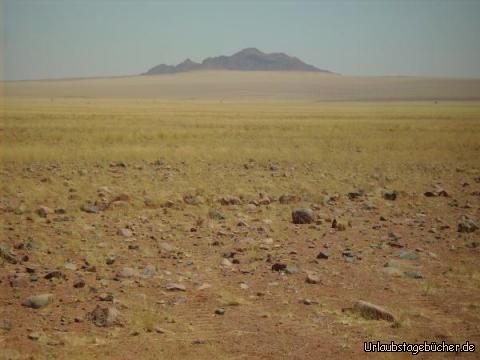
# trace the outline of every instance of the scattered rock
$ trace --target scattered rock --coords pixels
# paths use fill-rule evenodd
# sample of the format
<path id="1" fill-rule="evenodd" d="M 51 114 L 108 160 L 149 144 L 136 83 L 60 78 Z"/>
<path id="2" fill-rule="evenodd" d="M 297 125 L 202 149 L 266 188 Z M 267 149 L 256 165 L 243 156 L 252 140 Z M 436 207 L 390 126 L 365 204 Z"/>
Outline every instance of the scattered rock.
<path id="1" fill-rule="evenodd" d="M 11 331 L 13 327 L 12 323 L 8 320 L 2 319 L 4 320 L 0 320 L 0 329 L 6 331 Z"/>
<path id="2" fill-rule="evenodd" d="M 391 276 L 395 277 L 399 277 L 403 276 L 403 272 L 399 269 L 395 267 L 384 267 L 383 272 L 388 275 Z"/>
<path id="3" fill-rule="evenodd" d="M 215 314 L 218 315 L 224 315 L 225 313 L 225 309 L 223 308 L 219 308 L 215 309 Z"/>
<path id="4" fill-rule="evenodd" d="M 12 288 L 24 288 L 28 286 L 29 282 L 29 280 L 27 276 L 23 274 L 19 273 L 14 273 L 9 275 L 8 274 L 7 280 L 8 278 L 9 283 Z"/>
<path id="5" fill-rule="evenodd" d="M 190 205 L 199 205 L 203 203 L 203 201 L 202 197 L 195 195 L 188 194 L 183 197 L 183 201 L 187 204 Z"/>
<path id="6" fill-rule="evenodd" d="M 137 274 L 137 273 L 133 268 L 127 267 L 125 267 L 116 273 L 116 274 L 114 279 L 117 280 L 128 279 L 136 276 Z"/>
<path id="7" fill-rule="evenodd" d="M 156 325 L 156 327 L 155 325 L 153 329 L 156 333 L 160 334 L 164 334 L 168 332 L 168 331 L 163 328 L 159 327 L 161 326 Z"/>
<path id="8" fill-rule="evenodd" d="M 41 217 L 45 218 L 49 215 L 52 214 L 54 214 L 54 210 L 46 206 L 39 206 L 36 211 L 37 215 Z"/>
<path id="9" fill-rule="evenodd" d="M 110 167 L 126 168 L 126 166 L 127 166 L 125 162 L 121 161 L 110 162 Z"/>
<path id="10" fill-rule="evenodd" d="M 340 220 L 338 221 L 335 219 L 333 219 L 331 227 L 336 229 L 338 231 L 345 231 L 348 225 L 348 222 L 344 220 Z"/>
<path id="11" fill-rule="evenodd" d="M 226 196 L 220 199 L 220 203 L 225 206 L 228 205 L 240 205 L 242 202 L 240 198 L 233 196 Z"/>
<path id="12" fill-rule="evenodd" d="M 307 272 L 306 281 L 307 283 L 312 284 L 317 284 L 321 282 L 320 276 L 316 273 L 312 272 Z"/>
<path id="13" fill-rule="evenodd" d="M 277 272 L 281 271 L 285 271 L 287 267 L 287 265 L 283 263 L 274 263 L 271 268 L 273 272 L 274 271 L 278 271 Z"/>
<path id="14" fill-rule="evenodd" d="M 35 341 L 38 341 L 40 338 L 40 333 L 36 332 L 30 332 L 28 335 L 28 339 Z"/>
<path id="15" fill-rule="evenodd" d="M 392 200 L 390 201 L 396 200 L 397 196 L 397 192 L 393 190 L 386 190 L 382 191 L 382 197 L 387 200 Z"/>
<path id="16" fill-rule="evenodd" d="M 112 198 L 114 199 L 112 199 L 110 202 L 110 204 L 117 202 L 130 202 L 131 200 L 131 198 L 129 194 L 125 193 L 121 193 Z"/>
<path id="17" fill-rule="evenodd" d="M 286 274 L 290 274 L 291 275 L 295 274 L 299 272 L 299 270 L 296 266 L 290 265 L 289 265 L 284 269 L 286 270 L 284 270 Z"/>
<path id="18" fill-rule="evenodd" d="M 391 230 L 388 234 L 389 238 L 393 241 L 397 242 L 397 241 L 401 240 L 402 237 L 398 234 L 392 231 Z"/>
<path id="19" fill-rule="evenodd" d="M 279 203 L 282 204 L 290 204 L 299 201 L 299 199 L 297 196 L 288 194 L 284 194 L 279 197 Z"/>
<path id="20" fill-rule="evenodd" d="M 225 267 L 232 267 L 233 265 L 231 261 L 230 262 L 227 258 L 223 258 L 225 259 L 222 259 L 221 265 Z"/>
<path id="21" fill-rule="evenodd" d="M 362 209 L 366 210 L 368 211 L 377 209 L 378 208 L 374 205 L 368 202 L 364 202 L 363 204 L 362 202 Z"/>
<path id="22" fill-rule="evenodd" d="M 211 285 L 207 283 L 204 283 L 197 287 L 197 291 L 198 289 L 199 291 L 208 289 L 212 287 Z"/>
<path id="23" fill-rule="evenodd" d="M 64 263 L 64 268 L 68 270 L 75 271 L 77 270 L 77 265 L 75 263 L 67 261 L 67 262 Z"/>
<path id="24" fill-rule="evenodd" d="M 165 285 L 165 289 L 168 291 L 186 291 L 186 287 L 184 285 L 176 283 L 169 283 Z"/>
<path id="25" fill-rule="evenodd" d="M 0 257 L 12 264 L 17 264 L 17 260 L 15 256 L 10 251 L 7 245 L 3 243 L 0 243 Z"/>
<path id="26" fill-rule="evenodd" d="M 27 210 L 25 206 L 25 205 L 22 204 L 13 211 L 15 213 L 13 214 L 19 215 L 23 215 L 26 211 Z"/>
<path id="27" fill-rule="evenodd" d="M 111 265 L 115 263 L 116 257 L 113 255 L 108 255 L 105 261 L 107 265 Z"/>
<path id="28" fill-rule="evenodd" d="M 429 197 L 449 197 L 449 195 L 445 190 L 441 188 L 437 188 L 436 190 L 430 191 L 426 191 L 424 194 L 424 196 Z"/>
<path id="29" fill-rule="evenodd" d="M 271 238 L 266 238 L 262 240 L 262 243 L 266 245 L 272 245 L 274 242 L 275 241 Z"/>
<path id="30" fill-rule="evenodd" d="M 239 220 L 237 224 L 237 226 L 242 227 L 248 227 L 248 223 L 247 222 L 243 220 Z"/>
<path id="31" fill-rule="evenodd" d="M 408 277 L 415 279 L 422 279 L 423 277 L 421 273 L 417 271 L 406 271 L 405 274 Z"/>
<path id="32" fill-rule="evenodd" d="M 145 278 L 149 278 L 154 274 L 156 270 L 154 265 L 148 265 L 144 268 L 142 276 Z"/>
<path id="33" fill-rule="evenodd" d="M 472 220 L 466 216 L 462 215 L 458 222 L 458 224 L 457 231 L 463 233 L 471 233 L 479 229 L 479 226 Z"/>
<path id="34" fill-rule="evenodd" d="M 82 206 L 80 209 L 85 212 L 88 213 L 96 214 L 100 213 L 100 209 L 97 206 L 93 205 L 85 205 L 87 206 Z"/>
<path id="35" fill-rule="evenodd" d="M 114 307 L 108 306 L 97 305 L 93 311 L 88 314 L 88 318 L 98 327 L 108 327 L 116 325 L 121 325 L 120 314 L 118 310 Z"/>
<path id="36" fill-rule="evenodd" d="M 117 235 L 127 238 L 129 238 L 133 236 L 133 234 L 131 230 L 127 228 L 121 228 L 117 230 Z"/>
<path id="37" fill-rule="evenodd" d="M 316 258 L 319 259 L 328 259 L 329 257 L 329 253 L 324 251 L 320 251 L 320 252 L 317 256 Z"/>
<path id="38" fill-rule="evenodd" d="M 342 255 L 344 258 L 346 262 L 353 263 L 358 259 L 358 260 L 362 259 L 360 257 L 356 255 L 350 250 L 344 250 L 342 253 Z"/>
<path id="39" fill-rule="evenodd" d="M 308 208 L 297 208 L 299 209 L 294 209 L 292 212 L 292 220 L 294 224 L 309 224 L 313 222 L 314 222 L 314 214 L 312 210 Z"/>
<path id="40" fill-rule="evenodd" d="M 24 306 L 29 307 L 34 309 L 38 309 L 43 307 L 49 304 L 53 299 L 53 294 L 41 294 L 37 295 L 34 295 L 27 298 L 22 304 Z"/>
<path id="41" fill-rule="evenodd" d="M 65 279 L 66 277 L 67 276 L 60 271 L 58 270 L 54 270 L 49 272 L 43 277 L 48 280 L 55 279 Z"/>
<path id="42" fill-rule="evenodd" d="M 162 251 L 169 253 L 172 253 L 177 251 L 178 249 L 174 246 L 166 242 L 162 241 L 158 243 L 158 245 Z"/>
<path id="43" fill-rule="evenodd" d="M 270 204 L 272 200 L 270 198 L 266 193 L 262 192 L 259 195 L 260 198 L 258 202 L 259 205 L 268 205 Z"/>
<path id="44" fill-rule="evenodd" d="M 85 285 L 85 281 L 83 279 L 79 279 L 75 281 L 73 285 L 74 288 L 83 288 Z"/>
<path id="45" fill-rule="evenodd" d="M 359 300 L 355 302 L 351 310 L 364 318 L 368 320 L 385 320 L 391 322 L 395 321 L 395 316 L 383 308 L 374 304 Z M 349 308 L 345 310 L 350 310 Z"/>
<path id="46" fill-rule="evenodd" d="M 139 248 L 139 244 L 135 243 L 132 243 L 128 245 L 128 249 L 131 250 L 138 250 Z"/>
<path id="47" fill-rule="evenodd" d="M 418 256 L 417 255 L 415 252 L 403 250 L 398 253 L 398 257 L 402 259 L 412 260 L 416 260 Z"/>
<path id="48" fill-rule="evenodd" d="M 360 189 L 356 190 L 355 190 L 348 193 L 347 195 L 350 200 L 352 200 L 356 199 L 360 197 L 364 194 L 364 191 Z"/>
<path id="49" fill-rule="evenodd" d="M 114 298 L 113 294 L 109 293 L 102 293 L 98 295 L 98 299 L 101 301 L 113 302 Z"/>
<path id="50" fill-rule="evenodd" d="M 225 216 L 220 210 L 212 208 L 210 208 L 208 212 L 208 217 L 213 220 L 225 220 L 226 217 Z"/>

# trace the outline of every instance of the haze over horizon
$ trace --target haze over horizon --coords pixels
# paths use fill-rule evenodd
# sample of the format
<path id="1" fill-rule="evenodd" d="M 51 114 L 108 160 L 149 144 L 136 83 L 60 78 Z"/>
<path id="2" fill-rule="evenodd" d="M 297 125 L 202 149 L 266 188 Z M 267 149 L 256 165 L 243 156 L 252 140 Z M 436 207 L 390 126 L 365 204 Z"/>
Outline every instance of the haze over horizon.
<path id="1" fill-rule="evenodd" d="M 416 2 L 364 1 L 317 1 L 241 1 L 117 1 L 105 0 L 97 1 L 1 0 L 0 19 L 2 24 L 0 40 L 0 80 L 12 80 L 133 75 L 140 74 L 158 64 L 178 64 L 188 58 L 198 62 L 207 57 L 232 54 L 244 48 L 255 47 L 267 53 L 282 52 L 296 57 L 309 64 L 341 74 L 375 76 L 390 75 L 480 78 L 480 21 L 480 1 L 434 1 Z"/>

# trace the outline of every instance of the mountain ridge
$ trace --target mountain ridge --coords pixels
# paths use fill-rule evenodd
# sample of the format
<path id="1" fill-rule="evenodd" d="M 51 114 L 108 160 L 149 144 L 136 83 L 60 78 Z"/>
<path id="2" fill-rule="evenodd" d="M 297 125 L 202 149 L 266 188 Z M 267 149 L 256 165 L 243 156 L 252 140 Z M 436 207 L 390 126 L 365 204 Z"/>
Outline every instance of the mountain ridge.
<path id="1" fill-rule="evenodd" d="M 229 70 L 252 71 L 304 71 L 328 73 L 333 73 L 328 70 L 320 69 L 312 65 L 306 63 L 296 57 L 290 56 L 284 53 L 265 53 L 256 48 L 251 47 L 239 51 L 230 56 L 221 55 L 219 56 L 206 58 L 200 63 L 195 62 L 188 58 L 182 62 L 176 65 L 159 64 L 151 68 L 146 72 L 140 75 L 149 75 L 170 74 L 201 70 Z"/>

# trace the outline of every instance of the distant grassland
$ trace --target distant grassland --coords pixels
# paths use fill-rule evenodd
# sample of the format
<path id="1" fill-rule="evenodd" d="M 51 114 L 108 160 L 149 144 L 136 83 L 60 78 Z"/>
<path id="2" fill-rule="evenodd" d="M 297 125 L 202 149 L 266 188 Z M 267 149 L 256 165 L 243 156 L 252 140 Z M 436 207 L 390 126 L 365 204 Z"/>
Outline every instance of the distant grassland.
<path id="1" fill-rule="evenodd" d="M 361 103 L 330 102 L 322 103 L 224 103 L 179 101 L 74 99 L 8 99 L 4 101 L 0 124 L 0 157 L 2 164 L 2 193 L 11 195 L 27 189 L 32 202 L 37 198 L 44 201 L 55 195 L 51 186 L 22 175 L 22 169 L 32 165 L 45 166 L 53 164 L 60 165 L 64 174 L 75 174 L 78 169 L 89 169 L 89 177 L 81 177 L 80 187 L 93 196 L 96 187 L 111 184 L 107 164 L 112 161 L 121 161 L 147 167 L 136 172 L 130 165 L 128 175 L 120 184 L 126 188 L 133 186 L 139 191 L 154 194 L 161 201 L 190 192 L 214 194 L 254 194 L 264 190 L 278 195 L 283 192 L 308 194 L 321 202 L 321 191 L 349 191 L 355 186 L 368 188 L 372 182 L 410 191 L 424 191 L 441 178 L 445 179 L 459 171 L 477 171 L 480 167 L 480 102 L 433 103 L 429 102 Z M 170 180 L 151 172 L 151 162 L 159 159 L 179 169 Z M 248 171 L 242 166 L 252 158 L 257 165 Z M 269 163 L 278 164 L 279 171 L 269 172 Z"/>
<path id="2" fill-rule="evenodd" d="M 6 99 L 1 120 L 1 160 L 5 162 L 44 162 L 118 160 L 152 160 L 160 158 L 222 162 L 245 161 L 252 158 L 258 161 L 321 162 L 326 166 L 348 168 L 360 165 L 365 167 L 414 166 L 441 164 L 447 166 L 463 166 L 477 162 L 480 149 L 480 102 L 426 103 L 397 102 L 393 103 L 260 103 L 162 102 L 150 100 Z"/>

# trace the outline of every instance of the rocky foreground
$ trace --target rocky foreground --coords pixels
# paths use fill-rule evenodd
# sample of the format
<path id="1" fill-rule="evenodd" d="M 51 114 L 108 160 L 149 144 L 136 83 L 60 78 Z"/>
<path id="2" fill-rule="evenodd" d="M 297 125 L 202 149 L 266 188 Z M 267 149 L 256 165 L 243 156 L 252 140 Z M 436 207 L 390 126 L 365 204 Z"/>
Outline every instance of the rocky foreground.
<path id="1" fill-rule="evenodd" d="M 480 346 L 480 273 L 478 267 L 480 239 L 480 173 L 474 169 L 458 169 L 418 193 L 405 188 L 390 188 L 382 175 L 371 175 L 369 189 L 355 188 L 342 194 L 323 190 L 314 201 L 303 193 L 263 192 L 244 194 L 178 190 L 178 196 L 160 199 L 140 186 L 145 179 L 156 179 L 164 187 L 174 186 L 176 179 L 189 179 L 188 164 L 161 161 L 124 163 L 120 161 L 77 168 L 65 165 L 4 166 L 3 180 L 22 178 L 49 192 L 29 200 L 36 187 L 18 188 L 0 196 L 2 227 L 0 234 L 0 359 L 87 358 L 131 359 L 136 358 L 309 359 L 363 356 L 363 341 L 403 342 L 444 341 L 451 343 L 473 342 Z M 257 163 L 253 161 L 217 170 L 248 178 L 257 187 L 259 178 L 284 178 L 302 170 L 291 164 Z M 213 171 L 197 164 L 198 173 Z"/>

